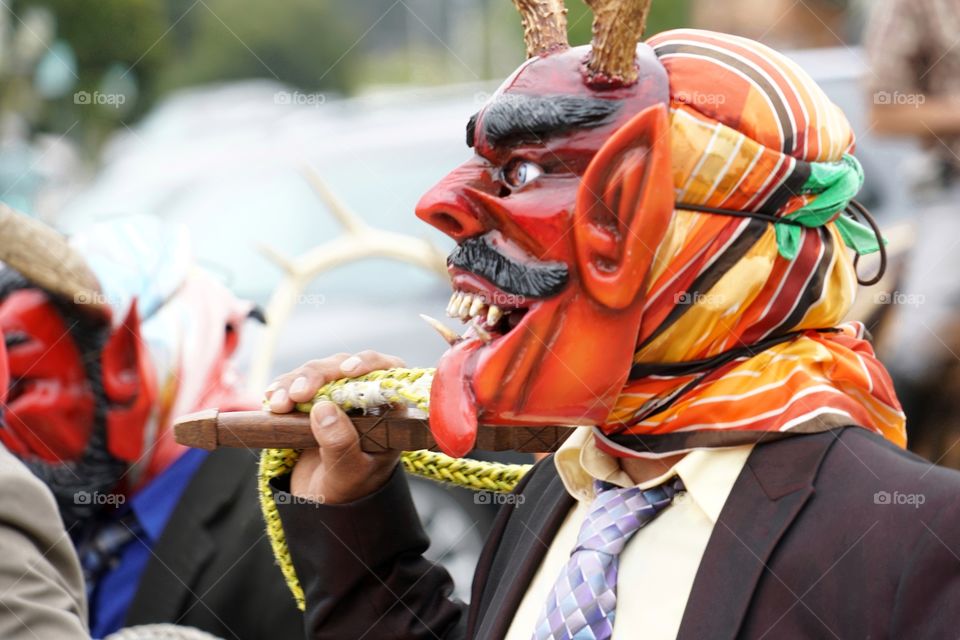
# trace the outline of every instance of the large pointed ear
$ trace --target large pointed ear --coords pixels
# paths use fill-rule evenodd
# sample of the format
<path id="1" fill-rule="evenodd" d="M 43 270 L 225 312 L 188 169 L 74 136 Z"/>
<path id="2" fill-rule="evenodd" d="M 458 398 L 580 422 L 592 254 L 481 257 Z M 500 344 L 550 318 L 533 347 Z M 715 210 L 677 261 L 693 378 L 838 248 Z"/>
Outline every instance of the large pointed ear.
<path id="1" fill-rule="evenodd" d="M 135 299 L 123 323 L 114 328 L 102 351 L 102 379 L 108 403 L 108 409 L 106 421 L 108 450 L 116 457 L 127 462 L 136 461 L 143 453 L 146 428 L 156 395 L 156 382 L 147 347 L 142 338 L 137 303 Z"/>
<path id="2" fill-rule="evenodd" d="M 587 168 L 577 195 L 574 226 L 574 233 L 579 271 L 588 294 L 602 305 L 614 309 L 623 309 L 635 301 L 641 290 L 657 248 L 669 224 L 674 206 L 674 193 L 671 167 L 668 111 L 666 104 L 656 104 L 640 112 L 612 135 L 597 153 Z"/>

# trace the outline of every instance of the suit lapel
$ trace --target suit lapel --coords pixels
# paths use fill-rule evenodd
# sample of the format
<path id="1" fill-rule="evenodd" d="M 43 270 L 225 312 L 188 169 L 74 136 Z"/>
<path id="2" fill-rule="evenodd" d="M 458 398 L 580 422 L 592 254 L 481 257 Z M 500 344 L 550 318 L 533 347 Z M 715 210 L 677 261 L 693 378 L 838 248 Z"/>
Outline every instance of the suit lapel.
<path id="1" fill-rule="evenodd" d="M 736 482 L 712 532 L 691 591 L 678 635 L 678 640 L 693 640 L 701 638 L 734 638 L 738 633 L 757 584 L 777 543 L 793 522 L 813 492 L 813 484 L 822 459 L 837 437 L 835 431 L 812 435 L 794 437 L 757 445 Z"/>
<path id="2" fill-rule="evenodd" d="M 530 482 L 523 495 L 529 500 L 517 506 L 507 521 L 487 576 L 481 604 L 484 610 L 479 617 L 479 627 L 474 636 L 480 638 L 504 638 L 511 624 L 513 617 L 551 542 L 574 503 L 574 499 L 566 492 L 551 459 L 542 462 L 543 481 Z"/>
<path id="3" fill-rule="evenodd" d="M 211 453 L 194 475 L 152 551 L 151 557 L 140 579 L 136 594 L 126 616 L 126 625 L 177 620 L 183 615 L 190 601 L 199 600 L 204 594 L 198 591 L 198 578 L 215 553 L 217 546 L 207 527 L 224 508 L 229 507 L 241 487 L 244 476 L 235 472 L 239 468 L 249 468 L 249 450 L 218 450 Z"/>

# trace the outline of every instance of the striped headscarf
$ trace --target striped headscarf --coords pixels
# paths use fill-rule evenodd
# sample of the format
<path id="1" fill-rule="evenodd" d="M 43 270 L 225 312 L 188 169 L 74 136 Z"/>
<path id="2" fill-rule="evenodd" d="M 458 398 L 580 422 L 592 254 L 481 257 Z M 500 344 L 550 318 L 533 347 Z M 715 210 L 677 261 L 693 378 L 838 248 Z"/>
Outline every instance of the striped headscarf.
<path id="1" fill-rule="evenodd" d="M 658 250 L 647 278 L 644 309 L 631 376 L 605 424 L 595 430 L 600 447 L 618 456 L 656 456 L 697 448 L 746 444 L 778 434 L 817 432 L 844 425 L 859 425 L 905 446 L 904 416 L 886 370 L 875 357 L 860 323 L 841 323 L 857 292 L 857 277 L 848 248 L 862 254 L 877 250 L 876 235 L 841 213 L 862 185 L 863 173 L 851 154 L 855 138 L 844 115 L 793 61 L 757 42 L 724 34 L 685 29 L 661 33 L 647 41 L 669 73 L 672 165 L 677 205 L 664 238 L 655 240 Z M 684 205 L 766 214 L 795 221 L 793 225 L 687 210 Z"/>

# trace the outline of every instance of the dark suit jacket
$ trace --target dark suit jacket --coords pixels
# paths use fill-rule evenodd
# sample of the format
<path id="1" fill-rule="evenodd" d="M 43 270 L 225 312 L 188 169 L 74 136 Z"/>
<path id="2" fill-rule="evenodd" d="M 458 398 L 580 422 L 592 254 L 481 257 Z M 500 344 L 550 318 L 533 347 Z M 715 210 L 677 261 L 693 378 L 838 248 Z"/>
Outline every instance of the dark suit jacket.
<path id="1" fill-rule="evenodd" d="M 678 637 L 687 640 L 730 638 L 943 638 L 960 636 L 960 474 L 934 466 L 862 429 L 850 428 L 812 435 L 797 435 L 757 445 L 736 482 L 710 538 L 688 600 Z M 503 507 L 476 569 L 471 607 L 447 599 L 451 587 L 444 571 L 421 557 L 428 541 L 416 518 L 402 474 L 396 474 L 382 490 L 353 504 L 312 507 L 301 504 L 281 505 L 281 513 L 295 565 L 308 599 L 306 622 L 310 638 L 502 638 L 553 536 L 572 505 L 550 458 L 529 472 L 517 489 L 526 498 L 520 505 Z M 285 490 L 281 478 L 274 489 Z"/>
<path id="2" fill-rule="evenodd" d="M 196 627 L 228 640 L 300 638 L 303 633 L 303 619 L 275 563 L 258 506 L 256 453 L 250 451 L 221 449 L 211 453 L 193 477 L 153 550 L 154 554 L 144 571 L 136 594 L 127 615 L 126 626 L 164 622 Z"/>

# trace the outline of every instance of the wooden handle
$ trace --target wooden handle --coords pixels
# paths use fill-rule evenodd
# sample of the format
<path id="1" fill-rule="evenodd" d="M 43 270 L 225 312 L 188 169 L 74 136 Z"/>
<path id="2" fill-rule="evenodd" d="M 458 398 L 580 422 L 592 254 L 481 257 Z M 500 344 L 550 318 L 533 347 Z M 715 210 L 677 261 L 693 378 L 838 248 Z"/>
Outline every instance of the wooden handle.
<path id="1" fill-rule="evenodd" d="M 220 447 L 247 448 L 281 448 L 302 449 L 318 446 L 311 432 L 308 414 L 297 412 L 278 414 L 260 411 L 220 412 L 216 408 L 180 417 L 174 424 L 174 439 L 182 445 L 210 450 Z M 361 448 L 366 452 L 375 453 L 390 450 L 440 450 L 429 429 L 427 417 L 419 411 L 406 409 L 391 409 L 379 415 L 351 416 L 352 421 L 360 435 Z M 492 426 L 480 425 L 475 449 L 486 451 L 554 452 L 574 429 L 570 427 L 546 426 L 542 427 Z"/>

